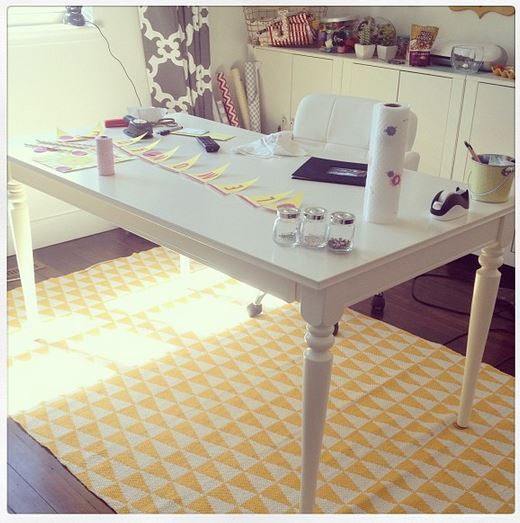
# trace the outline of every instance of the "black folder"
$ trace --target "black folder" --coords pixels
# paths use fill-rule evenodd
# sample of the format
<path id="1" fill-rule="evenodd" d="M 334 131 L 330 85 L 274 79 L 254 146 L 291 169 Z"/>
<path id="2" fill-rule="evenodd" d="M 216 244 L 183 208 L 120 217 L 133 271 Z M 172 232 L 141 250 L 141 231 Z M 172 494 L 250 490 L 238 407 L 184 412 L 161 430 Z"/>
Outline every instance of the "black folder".
<path id="1" fill-rule="evenodd" d="M 365 186 L 367 173 L 367 164 L 349 162 L 313 157 L 311 157 L 292 174 L 293 179 L 353 185 L 358 186 Z"/>

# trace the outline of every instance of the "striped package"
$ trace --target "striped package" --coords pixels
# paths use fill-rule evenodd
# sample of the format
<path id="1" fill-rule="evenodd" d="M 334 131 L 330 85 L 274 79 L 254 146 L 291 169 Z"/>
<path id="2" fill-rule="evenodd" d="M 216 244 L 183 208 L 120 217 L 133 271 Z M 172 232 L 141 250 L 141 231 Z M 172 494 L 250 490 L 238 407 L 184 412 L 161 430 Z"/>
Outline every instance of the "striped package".
<path id="1" fill-rule="evenodd" d="M 313 16 L 305 12 L 301 12 L 287 17 L 286 13 L 281 15 L 281 19 L 271 24 L 268 28 L 270 45 L 279 47 L 300 46 L 308 46 L 312 45 L 316 37 L 316 32 L 312 28 L 310 23 Z"/>
<path id="2" fill-rule="evenodd" d="M 219 86 L 221 92 L 222 100 L 230 125 L 237 127 L 240 127 L 240 125 L 235 108 L 234 103 L 231 97 L 231 93 L 228 86 L 223 72 L 219 72 L 217 75 L 217 82 Z"/>

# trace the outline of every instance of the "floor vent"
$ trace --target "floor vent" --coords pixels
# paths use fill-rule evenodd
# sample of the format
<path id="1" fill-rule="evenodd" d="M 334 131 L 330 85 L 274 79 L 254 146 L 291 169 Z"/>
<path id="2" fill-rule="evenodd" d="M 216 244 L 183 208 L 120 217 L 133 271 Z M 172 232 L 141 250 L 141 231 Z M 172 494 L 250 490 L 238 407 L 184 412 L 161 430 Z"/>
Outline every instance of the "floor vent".
<path id="1" fill-rule="evenodd" d="M 9 281 L 18 280 L 20 279 L 20 275 L 18 267 L 16 267 L 18 266 L 7 269 L 7 280 Z M 46 267 L 45 265 L 37 261 L 34 261 L 34 269 L 35 271 L 40 270 Z"/>

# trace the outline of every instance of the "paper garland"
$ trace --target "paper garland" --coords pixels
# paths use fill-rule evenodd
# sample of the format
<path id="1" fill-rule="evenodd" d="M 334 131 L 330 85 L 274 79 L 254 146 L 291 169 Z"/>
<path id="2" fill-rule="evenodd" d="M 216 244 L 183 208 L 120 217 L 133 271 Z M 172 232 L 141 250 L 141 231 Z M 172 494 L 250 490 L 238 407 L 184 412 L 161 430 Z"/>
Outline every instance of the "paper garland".
<path id="1" fill-rule="evenodd" d="M 66 132 L 59 128 L 56 129 L 56 134 L 59 141 L 67 142 L 76 141 L 82 141 L 86 140 L 90 138 L 94 138 L 104 132 L 104 128 L 99 122 L 96 127 L 91 131 L 86 134 L 82 135 L 72 135 Z"/>
<path id="2" fill-rule="evenodd" d="M 214 180 L 220 176 L 225 172 L 229 165 L 229 162 L 221 167 L 213 169 L 210 171 L 202 173 L 184 173 L 200 182 L 207 183 Z"/>
<path id="3" fill-rule="evenodd" d="M 216 190 L 225 195 L 232 194 L 239 192 L 247 188 L 256 182 L 259 178 L 258 177 L 244 182 L 232 183 L 228 183 L 223 185 L 209 184 Z"/>
<path id="4" fill-rule="evenodd" d="M 299 208 L 303 200 L 304 193 L 300 191 L 290 198 L 284 199 L 282 201 L 278 200 L 275 203 L 263 205 L 266 209 L 276 211 L 282 207 L 294 207 Z"/>
<path id="5" fill-rule="evenodd" d="M 132 156 L 122 157 L 115 156 L 116 163 L 131 160 L 137 157 L 158 165 L 172 171 L 182 173 L 199 182 L 209 185 L 223 195 L 235 194 L 253 206 L 275 211 L 281 206 L 292 206 L 299 207 L 303 199 L 303 192 L 299 192 L 290 198 L 291 191 L 274 194 L 267 194 L 252 196 L 237 194 L 253 185 L 259 177 L 240 182 L 231 182 L 223 184 L 210 183 L 222 176 L 229 166 L 229 163 L 202 173 L 188 173 L 187 170 L 194 166 L 202 154 L 202 152 L 185 161 L 169 164 L 162 163 L 171 158 L 178 150 L 180 146 L 164 152 L 153 149 L 160 143 L 160 139 L 146 145 L 135 148 L 130 147 L 141 141 L 147 133 L 133 138 L 114 141 L 114 145 Z M 48 142 L 36 140 L 43 145 L 35 146 L 34 152 L 43 153 L 53 153 L 52 158 L 48 155 L 32 159 L 38 162 L 62 172 L 66 172 L 93 167 L 97 166 L 97 160 L 93 155 L 92 146 L 83 144 L 67 144 L 67 142 L 76 142 L 94 138 L 103 132 L 103 128 L 99 123 L 93 130 L 84 135 L 70 135 L 57 127 L 58 142 Z M 221 133 L 207 133 L 214 138 L 226 141 L 234 136 Z"/>
<path id="6" fill-rule="evenodd" d="M 190 168 L 191 167 L 197 162 L 200 157 L 202 153 L 200 153 L 195 156 L 189 159 L 179 163 L 166 165 L 162 166 L 170 170 L 179 172 L 183 172 Z"/>
<path id="7" fill-rule="evenodd" d="M 282 200 L 292 193 L 292 191 L 288 191 L 286 192 L 269 195 L 259 195 L 255 196 L 237 195 L 243 199 L 247 202 L 256 207 L 265 207 L 274 203 L 275 202 Z"/>
<path id="8" fill-rule="evenodd" d="M 165 161 L 169 159 L 176 153 L 180 146 L 177 146 L 169 151 L 163 153 L 155 150 L 147 151 L 140 155 L 142 158 L 147 160 L 153 163 L 160 163 Z"/>

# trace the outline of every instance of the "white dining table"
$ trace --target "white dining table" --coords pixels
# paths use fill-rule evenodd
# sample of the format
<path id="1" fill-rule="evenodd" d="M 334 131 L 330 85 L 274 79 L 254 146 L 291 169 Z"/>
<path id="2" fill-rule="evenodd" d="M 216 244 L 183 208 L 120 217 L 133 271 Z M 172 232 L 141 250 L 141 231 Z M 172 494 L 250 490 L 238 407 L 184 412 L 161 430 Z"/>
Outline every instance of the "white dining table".
<path id="1" fill-rule="evenodd" d="M 169 163 L 185 160 L 202 153 L 190 172 L 208 171 L 229 162 L 229 166 L 218 182 L 236 183 L 258 178 L 254 184 L 239 194 L 266 195 L 288 191 L 304 193 L 302 206 L 321 206 L 331 211 L 342 210 L 351 212 L 357 217 L 353 252 L 344 256 L 321 249 L 289 248 L 277 245 L 272 239 L 272 229 L 276 214 L 266 209 L 254 207 L 236 194 L 224 195 L 208 185 L 140 158 L 116 164 L 114 176 L 98 176 L 97 167 L 62 173 L 34 161 L 37 156 L 25 143 L 40 139 L 57 140 L 52 133 L 13 139 L 8 144 L 8 195 L 11 226 L 20 271 L 28 323 L 37 335 L 38 318 L 29 212 L 24 190 L 27 185 L 80 208 L 147 239 L 205 264 L 288 302 L 298 301 L 306 330 L 303 353 L 302 455 L 300 512 L 313 512 L 332 367 L 333 328 L 346 307 L 462 256 L 480 250 L 480 267 L 476 273 L 471 311 L 465 368 L 457 423 L 460 428 L 468 427 L 476 383 L 497 294 L 504 249 L 511 237 L 514 224 L 514 199 L 494 204 L 472 201 L 467 215 L 451 221 L 433 220 L 429 211 L 434 194 L 442 190 L 455 190 L 458 182 L 414 172 L 403 172 L 398 218 L 394 224 L 376 224 L 362 221 L 364 187 L 295 180 L 290 175 L 308 159 L 304 157 L 279 157 L 265 159 L 233 153 L 232 148 L 261 138 L 260 134 L 176 112 L 175 119 L 184 126 L 233 135 L 231 140 L 221 141 L 218 153 L 206 153 L 194 138 L 172 134 L 162 137 L 156 148 L 164 152 L 181 145 Z M 121 129 L 106 129 L 106 134 L 115 140 L 127 138 Z"/>

